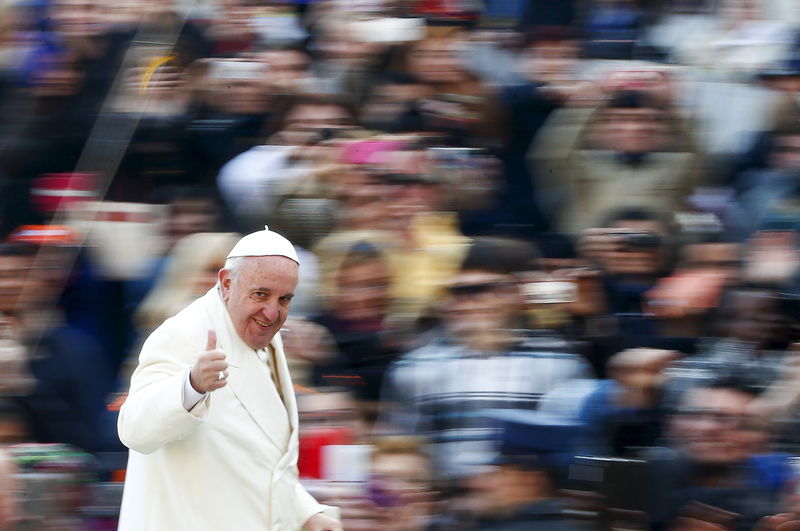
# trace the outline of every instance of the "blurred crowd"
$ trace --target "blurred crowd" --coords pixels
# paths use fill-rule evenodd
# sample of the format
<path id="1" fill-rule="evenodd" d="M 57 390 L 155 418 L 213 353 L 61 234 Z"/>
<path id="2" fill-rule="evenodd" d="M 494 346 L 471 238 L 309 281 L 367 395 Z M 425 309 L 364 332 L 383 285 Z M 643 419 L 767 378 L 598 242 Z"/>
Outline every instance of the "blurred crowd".
<path id="1" fill-rule="evenodd" d="M 302 276 L 283 335 L 300 407 L 301 478 L 320 501 L 341 507 L 345 529 L 402 531 L 580 529 L 798 529 L 800 517 L 800 4 L 789 0 L 0 0 L 0 445 L 0 529 L 114 530 L 127 455 L 116 434 L 116 415 L 145 336 L 212 286 L 238 236 L 269 225 L 298 246 Z"/>

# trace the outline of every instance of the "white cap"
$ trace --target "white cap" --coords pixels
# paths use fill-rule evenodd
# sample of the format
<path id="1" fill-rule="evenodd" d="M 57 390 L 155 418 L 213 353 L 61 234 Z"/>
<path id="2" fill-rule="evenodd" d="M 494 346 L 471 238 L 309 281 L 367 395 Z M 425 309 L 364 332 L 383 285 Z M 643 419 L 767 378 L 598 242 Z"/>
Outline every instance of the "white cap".
<path id="1" fill-rule="evenodd" d="M 284 256 L 300 264 L 296 251 L 290 241 L 276 232 L 270 231 L 266 225 L 264 230 L 255 232 L 247 235 L 240 239 L 229 253 L 226 258 L 254 256 Z"/>

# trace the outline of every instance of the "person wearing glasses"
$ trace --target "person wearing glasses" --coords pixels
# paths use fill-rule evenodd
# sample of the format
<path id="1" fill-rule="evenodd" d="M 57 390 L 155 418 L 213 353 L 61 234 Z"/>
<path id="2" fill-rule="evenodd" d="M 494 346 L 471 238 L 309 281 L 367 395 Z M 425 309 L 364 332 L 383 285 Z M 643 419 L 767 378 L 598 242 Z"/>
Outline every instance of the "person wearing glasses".
<path id="1" fill-rule="evenodd" d="M 495 424 L 486 416 L 489 410 L 535 410 L 541 396 L 558 384 L 588 374 L 588 367 L 558 335 L 548 332 L 527 330 L 525 299 L 518 274 L 527 270 L 534 253 L 524 242 L 495 238 L 476 238 L 470 246 L 457 274 L 450 281 L 442 306 L 439 325 L 425 345 L 402 356 L 390 368 L 384 381 L 382 410 L 379 419 L 380 430 L 425 436 L 432 442 L 434 467 L 437 473 L 450 480 L 472 475 L 474 466 L 484 461 L 491 450 Z"/>

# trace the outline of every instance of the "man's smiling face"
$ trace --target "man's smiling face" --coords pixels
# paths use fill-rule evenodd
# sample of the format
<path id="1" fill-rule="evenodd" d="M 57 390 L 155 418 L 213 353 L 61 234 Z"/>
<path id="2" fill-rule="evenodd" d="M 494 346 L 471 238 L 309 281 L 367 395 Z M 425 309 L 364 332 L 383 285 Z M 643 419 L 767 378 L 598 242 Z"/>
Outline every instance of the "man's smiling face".
<path id="1" fill-rule="evenodd" d="M 233 270 L 225 269 L 220 270 L 220 282 L 223 298 L 234 326 L 239 336 L 247 345 L 255 350 L 265 348 L 283 325 L 286 320 L 297 283 L 299 266 L 291 259 L 282 256 L 238 257 L 239 264 Z"/>

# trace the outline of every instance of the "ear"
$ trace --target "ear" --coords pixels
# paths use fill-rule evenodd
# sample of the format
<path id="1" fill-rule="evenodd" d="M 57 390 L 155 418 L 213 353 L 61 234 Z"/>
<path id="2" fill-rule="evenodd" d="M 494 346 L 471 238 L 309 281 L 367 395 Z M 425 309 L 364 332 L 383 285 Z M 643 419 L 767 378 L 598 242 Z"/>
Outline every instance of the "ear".
<path id="1" fill-rule="evenodd" d="M 227 302 L 230 295 L 230 293 L 232 278 L 230 270 L 224 268 L 219 270 L 218 276 L 219 282 L 221 289 L 223 300 Z"/>

